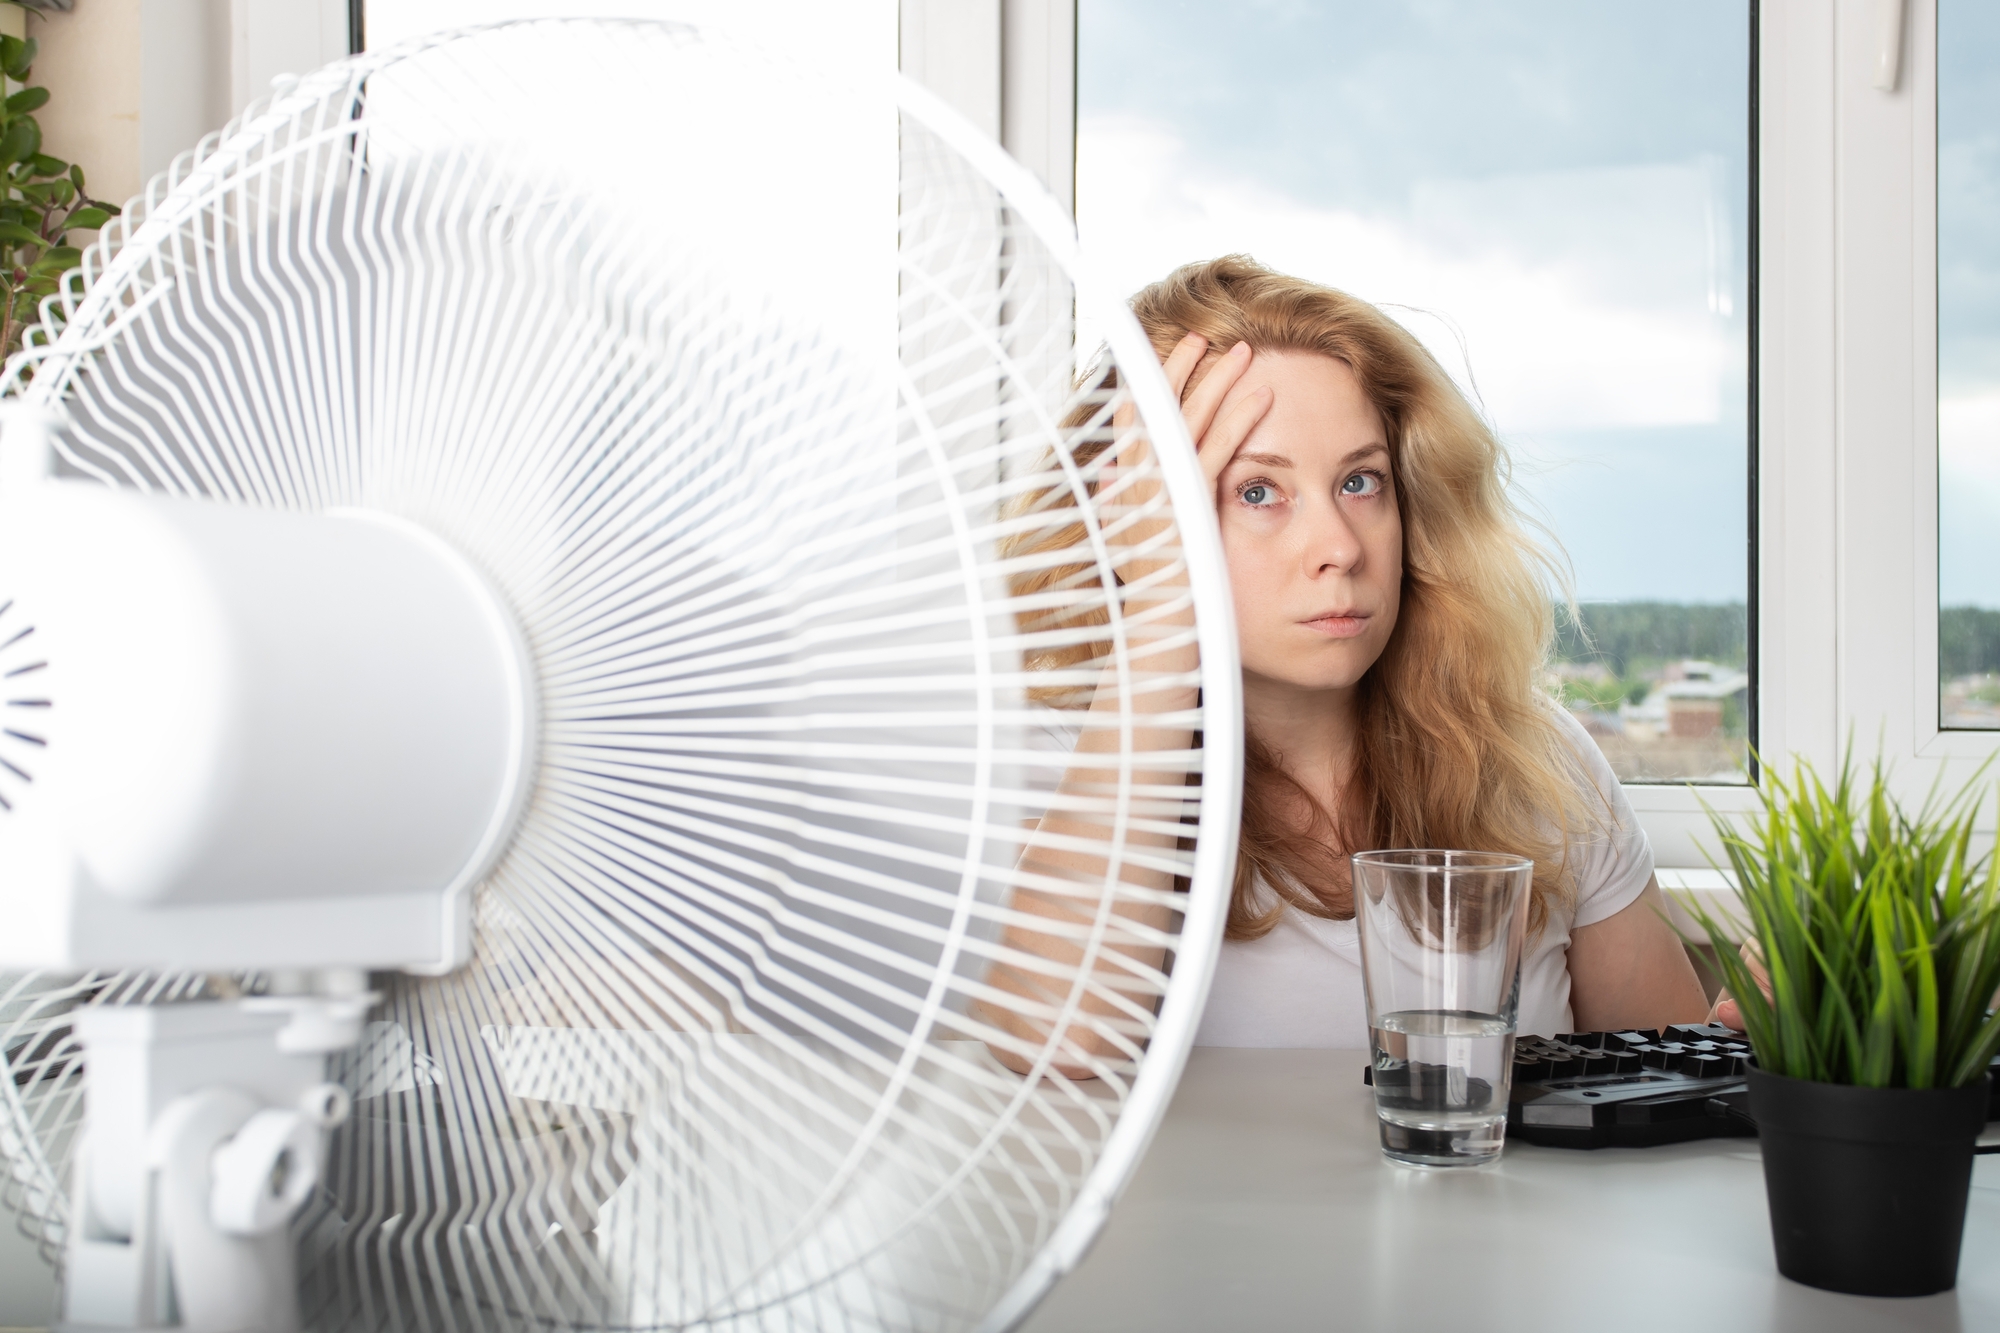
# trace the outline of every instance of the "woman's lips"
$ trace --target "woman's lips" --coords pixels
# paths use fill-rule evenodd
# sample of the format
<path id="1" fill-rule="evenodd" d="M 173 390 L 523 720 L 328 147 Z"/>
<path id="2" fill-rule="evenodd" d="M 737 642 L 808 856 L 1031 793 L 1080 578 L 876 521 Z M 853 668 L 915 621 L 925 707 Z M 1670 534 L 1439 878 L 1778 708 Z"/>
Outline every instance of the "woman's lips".
<path id="1" fill-rule="evenodd" d="M 1331 638 L 1352 638 L 1364 633 L 1370 618 L 1367 614 L 1349 613 L 1324 616 L 1301 622 L 1307 628 Z"/>

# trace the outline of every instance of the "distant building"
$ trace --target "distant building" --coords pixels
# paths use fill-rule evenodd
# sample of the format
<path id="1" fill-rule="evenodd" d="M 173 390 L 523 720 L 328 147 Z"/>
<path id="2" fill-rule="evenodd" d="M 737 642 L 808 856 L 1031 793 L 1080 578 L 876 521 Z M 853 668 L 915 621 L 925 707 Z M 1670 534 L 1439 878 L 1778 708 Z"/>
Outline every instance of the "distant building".
<path id="1" fill-rule="evenodd" d="M 1678 698 L 1670 696 L 1666 699 L 1667 711 L 1667 735 L 1677 739 L 1700 740 L 1719 738 L 1723 735 L 1723 708 L 1721 700 L 1701 698 Z"/>
<path id="2" fill-rule="evenodd" d="M 1635 742 L 1669 737 L 1686 740 L 1720 739 L 1724 732 L 1725 701 L 1748 692 L 1749 678 L 1747 672 L 1705 661 L 1692 659 L 1668 664 L 1661 681 L 1639 704 L 1626 703 L 1619 712 L 1623 733 Z"/>

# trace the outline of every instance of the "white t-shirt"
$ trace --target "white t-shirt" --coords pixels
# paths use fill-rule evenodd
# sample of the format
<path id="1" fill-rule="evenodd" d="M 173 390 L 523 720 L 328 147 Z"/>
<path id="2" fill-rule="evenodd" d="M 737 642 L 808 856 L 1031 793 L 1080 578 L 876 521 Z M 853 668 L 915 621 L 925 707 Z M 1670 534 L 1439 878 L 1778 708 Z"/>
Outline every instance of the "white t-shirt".
<path id="1" fill-rule="evenodd" d="M 1225 940 L 1195 1044 L 1206 1046 L 1364 1049 L 1369 1045 L 1357 923 L 1329 920 L 1288 909 L 1269 933 L 1255 940 Z M 1584 770 L 1607 804 L 1602 828 L 1584 832 L 1568 848 L 1576 889 L 1574 910 L 1552 901 L 1543 931 L 1527 940 L 1522 966 L 1518 1032 L 1549 1036 L 1574 1030 L 1566 958 L 1571 930 L 1607 919 L 1630 904 L 1642 893 L 1655 868 L 1649 843 L 1601 751 L 1567 711 L 1555 710 Z"/>

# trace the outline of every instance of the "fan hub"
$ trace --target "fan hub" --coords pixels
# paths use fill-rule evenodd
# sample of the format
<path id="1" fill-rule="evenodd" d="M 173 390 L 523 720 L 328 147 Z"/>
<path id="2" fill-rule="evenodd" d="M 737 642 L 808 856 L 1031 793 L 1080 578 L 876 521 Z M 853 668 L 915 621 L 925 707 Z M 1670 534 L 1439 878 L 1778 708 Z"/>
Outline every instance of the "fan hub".
<path id="1" fill-rule="evenodd" d="M 514 621 L 468 561 L 416 524 L 364 511 L 306 514 L 124 492 L 85 483 L 47 481 L 16 495 L 0 541 L 0 581 L 38 608 L 39 653 L 48 659 L 43 799 L 26 816 L 48 821 L 61 848 L 50 892 L 67 905 L 37 938 L 8 938 L 10 962 L 91 966 L 449 966 L 465 957 L 465 897 L 505 845 L 527 784 L 533 727 L 529 669 Z"/>

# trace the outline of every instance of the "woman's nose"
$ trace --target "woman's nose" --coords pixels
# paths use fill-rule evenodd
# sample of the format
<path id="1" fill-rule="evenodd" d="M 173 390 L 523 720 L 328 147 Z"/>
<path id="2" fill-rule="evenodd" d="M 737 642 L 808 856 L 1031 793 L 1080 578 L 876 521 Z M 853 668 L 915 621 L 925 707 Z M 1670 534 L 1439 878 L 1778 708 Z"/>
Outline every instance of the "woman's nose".
<path id="1" fill-rule="evenodd" d="M 1315 575 L 1330 573 L 1347 573 L 1353 571 L 1362 559 L 1363 547 L 1358 535 L 1336 500 L 1324 499 L 1304 506 L 1302 511 L 1304 550 L 1308 572 Z"/>

